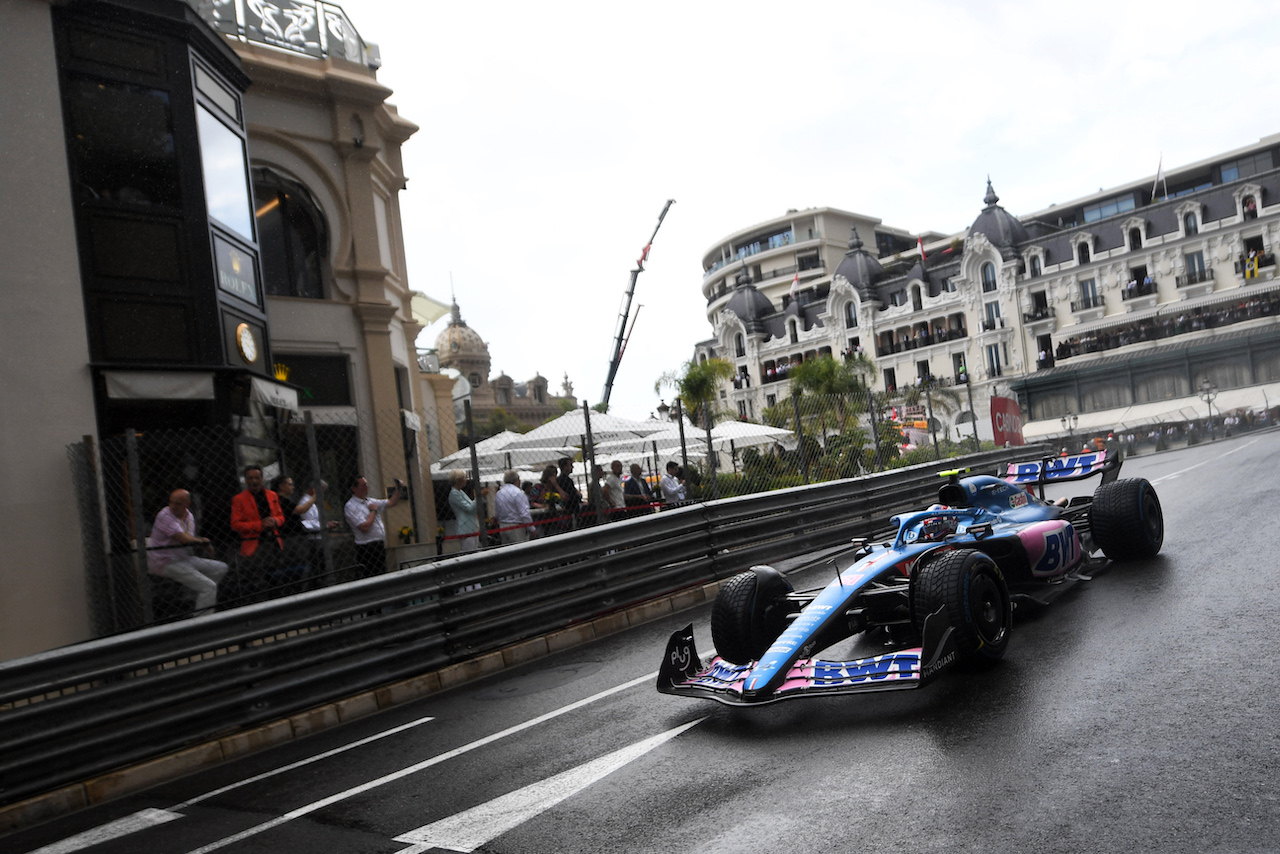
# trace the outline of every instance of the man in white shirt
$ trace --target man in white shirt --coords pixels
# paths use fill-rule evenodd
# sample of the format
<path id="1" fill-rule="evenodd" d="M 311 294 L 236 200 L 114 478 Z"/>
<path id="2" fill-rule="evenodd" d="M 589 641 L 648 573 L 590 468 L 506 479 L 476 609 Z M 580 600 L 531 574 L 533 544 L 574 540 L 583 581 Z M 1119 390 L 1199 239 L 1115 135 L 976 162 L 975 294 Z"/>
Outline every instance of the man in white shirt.
<path id="1" fill-rule="evenodd" d="M 620 460 L 612 460 L 610 474 L 604 479 L 604 494 L 607 510 L 620 510 L 626 506 L 624 490 L 621 478 L 623 471 L 623 466 Z M 608 518 L 618 518 L 615 514 L 611 513 Z"/>
<path id="2" fill-rule="evenodd" d="M 356 559 L 362 570 L 357 577 L 368 577 L 381 574 L 386 571 L 385 530 L 382 512 L 387 508 L 394 506 L 399 503 L 401 492 L 399 479 L 395 481 L 397 488 L 389 499 L 369 498 L 369 486 L 365 477 L 356 475 L 351 486 L 352 497 L 344 505 L 344 516 L 354 535 Z"/>
<path id="3" fill-rule="evenodd" d="M 660 487 L 664 503 L 673 503 L 685 500 L 685 484 L 678 478 L 679 466 L 675 461 L 669 461 L 666 467 L 666 473 L 660 480 Z"/>
<path id="4" fill-rule="evenodd" d="M 504 476 L 504 484 L 497 492 L 495 498 L 495 511 L 503 542 L 508 543 L 527 542 L 533 533 L 532 518 L 528 498 L 520 486 L 520 477 L 515 470 L 507 470 Z"/>

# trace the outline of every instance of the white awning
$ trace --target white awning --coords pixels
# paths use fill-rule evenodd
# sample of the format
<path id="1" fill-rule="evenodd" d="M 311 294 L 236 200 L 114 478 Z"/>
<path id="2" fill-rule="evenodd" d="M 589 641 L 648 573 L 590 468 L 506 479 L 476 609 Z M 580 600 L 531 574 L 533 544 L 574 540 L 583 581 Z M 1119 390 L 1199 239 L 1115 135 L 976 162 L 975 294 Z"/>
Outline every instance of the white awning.
<path id="1" fill-rule="evenodd" d="M 213 373 L 204 372 L 104 371 L 103 375 L 108 397 L 115 399 L 138 400 L 206 400 L 215 398 Z"/>
<path id="2" fill-rule="evenodd" d="M 258 377 L 251 377 L 251 388 L 250 399 L 275 407 L 298 411 L 298 400 L 296 391 L 280 384 Z"/>

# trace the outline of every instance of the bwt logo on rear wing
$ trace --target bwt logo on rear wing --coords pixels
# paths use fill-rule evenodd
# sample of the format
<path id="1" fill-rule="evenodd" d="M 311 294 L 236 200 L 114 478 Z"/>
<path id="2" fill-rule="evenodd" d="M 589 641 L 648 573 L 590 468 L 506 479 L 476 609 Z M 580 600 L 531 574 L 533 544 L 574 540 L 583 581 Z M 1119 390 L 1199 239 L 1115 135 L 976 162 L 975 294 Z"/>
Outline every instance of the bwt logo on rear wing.
<path id="1" fill-rule="evenodd" d="M 1038 484 L 1047 482 L 1080 480 L 1101 474 L 1105 483 L 1114 480 L 1118 475 L 1121 462 L 1118 451 L 1108 450 L 1077 455 L 1049 458 L 1036 462 L 1010 463 L 1004 479 L 1008 482 L 1022 484 Z"/>

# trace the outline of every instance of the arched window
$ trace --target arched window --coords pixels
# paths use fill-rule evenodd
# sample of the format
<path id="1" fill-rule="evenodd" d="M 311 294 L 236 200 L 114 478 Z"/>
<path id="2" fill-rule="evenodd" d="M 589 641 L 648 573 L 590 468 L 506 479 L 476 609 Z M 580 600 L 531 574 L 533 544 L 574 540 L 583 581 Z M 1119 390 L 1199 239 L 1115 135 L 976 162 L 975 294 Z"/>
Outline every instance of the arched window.
<path id="1" fill-rule="evenodd" d="M 1082 242 L 1078 246 L 1077 252 L 1078 256 L 1078 263 L 1082 265 L 1090 263 L 1090 250 L 1087 243 Z"/>
<path id="2" fill-rule="evenodd" d="M 996 273 L 994 264 L 988 262 L 983 264 L 981 269 L 982 289 L 985 293 L 996 290 Z"/>
<path id="3" fill-rule="evenodd" d="M 1185 235 L 1190 236 L 1198 234 L 1198 216 L 1193 212 L 1189 212 L 1184 216 Z"/>
<path id="4" fill-rule="evenodd" d="M 1032 255 L 1030 262 L 1030 275 L 1033 277 L 1037 277 L 1041 275 L 1042 271 L 1042 266 L 1040 258 L 1038 255 Z"/>
<path id="5" fill-rule="evenodd" d="M 744 336 L 739 332 L 735 337 L 736 356 L 741 357 L 745 356 L 746 352 Z"/>
<path id="6" fill-rule="evenodd" d="M 845 304 L 844 315 L 846 328 L 854 328 L 857 324 L 856 310 L 853 301 Z"/>
<path id="7" fill-rule="evenodd" d="M 798 343 L 798 323 L 793 319 L 788 325 L 789 331 L 789 337 L 790 343 Z"/>
<path id="8" fill-rule="evenodd" d="M 328 252 L 328 229 L 318 206 L 304 186 L 270 169 L 260 167 L 253 170 L 253 179 L 263 278 L 267 295 L 323 299 L 325 294 L 321 266 Z"/>

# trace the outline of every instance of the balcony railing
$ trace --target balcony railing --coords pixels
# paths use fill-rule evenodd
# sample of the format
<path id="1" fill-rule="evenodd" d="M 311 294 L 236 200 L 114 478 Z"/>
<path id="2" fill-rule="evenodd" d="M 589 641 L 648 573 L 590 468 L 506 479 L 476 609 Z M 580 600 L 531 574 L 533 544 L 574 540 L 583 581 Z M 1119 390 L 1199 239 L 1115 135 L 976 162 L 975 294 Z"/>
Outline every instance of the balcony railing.
<path id="1" fill-rule="evenodd" d="M 1076 312 L 1103 307 L 1105 301 L 1099 296 L 1096 295 L 1087 297 L 1080 300 L 1071 302 L 1070 309 L 1072 312 Z"/>
<path id="2" fill-rule="evenodd" d="M 1261 253 L 1252 259 L 1252 265 L 1249 258 L 1240 258 L 1234 264 L 1236 274 L 1248 278 L 1252 278 L 1250 272 L 1255 273 L 1263 268 L 1275 266 L 1275 257 L 1273 253 Z"/>
<path id="3" fill-rule="evenodd" d="M 370 51 L 340 5 L 316 0 L 292 0 L 288 8 L 282 9 L 274 4 L 253 3 L 245 0 L 185 0 L 212 28 L 234 39 L 260 44 L 316 58 L 338 58 L 377 68 L 380 61 Z"/>
<path id="4" fill-rule="evenodd" d="M 1205 282 L 1214 281 L 1214 275 L 1213 268 L 1207 268 L 1199 270 L 1192 270 L 1185 274 L 1176 277 L 1176 286 L 1180 288 Z"/>
<path id="5" fill-rule="evenodd" d="M 1133 288 L 1126 287 L 1122 288 L 1121 293 L 1122 300 L 1128 300 L 1140 297 L 1148 296 L 1158 293 L 1158 288 L 1155 282 L 1144 282 L 1135 285 Z"/>
<path id="6" fill-rule="evenodd" d="M 1004 328 L 1005 322 L 1003 317 L 997 317 L 984 319 L 981 324 L 982 331 L 986 332 Z"/>
<path id="7" fill-rule="evenodd" d="M 822 238 L 821 233 L 816 233 L 811 237 L 796 237 L 793 233 L 789 233 L 785 239 L 768 242 L 762 241 L 756 242 L 748 246 L 740 247 L 733 258 L 715 261 L 704 272 L 704 279 L 723 267 L 738 263 L 745 259 L 757 254 L 792 245 Z M 794 265 L 788 268 L 779 268 L 772 274 L 777 275 L 793 272 L 797 269 Z M 820 264 L 819 267 L 806 269 L 822 269 Z"/>
<path id="8" fill-rule="evenodd" d="M 1024 323 L 1032 323 L 1052 319 L 1054 315 L 1053 311 L 1045 306 L 1041 308 L 1036 308 L 1033 312 L 1027 313 L 1023 312 L 1023 317 Z"/>

